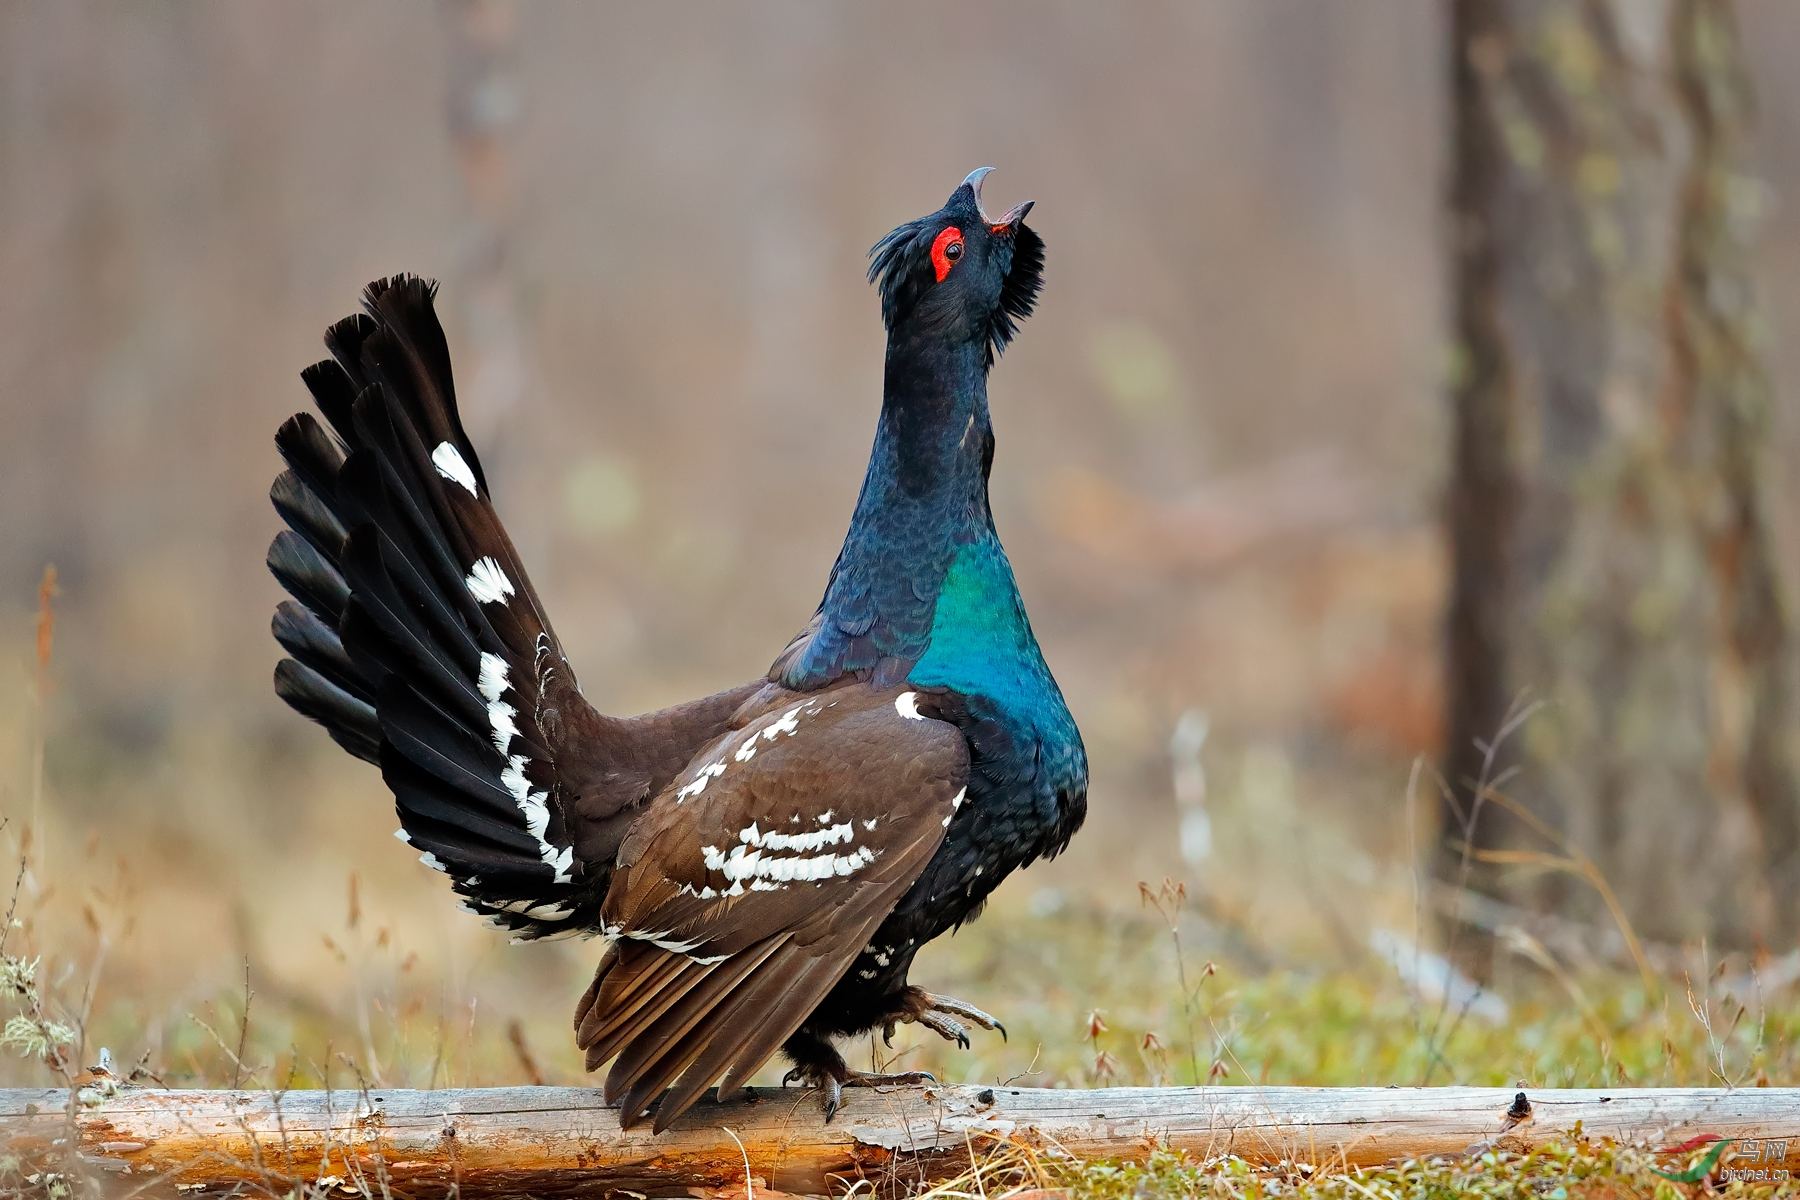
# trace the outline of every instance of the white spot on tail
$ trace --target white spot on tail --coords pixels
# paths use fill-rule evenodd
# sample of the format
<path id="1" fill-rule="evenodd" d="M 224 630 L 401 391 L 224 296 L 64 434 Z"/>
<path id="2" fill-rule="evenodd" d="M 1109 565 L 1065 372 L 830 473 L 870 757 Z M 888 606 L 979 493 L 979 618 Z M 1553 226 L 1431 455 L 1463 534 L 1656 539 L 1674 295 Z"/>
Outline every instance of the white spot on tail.
<path id="1" fill-rule="evenodd" d="M 476 480 L 472 470 L 455 445 L 447 441 L 439 444 L 433 451 L 431 459 L 439 475 L 458 484 L 467 490 L 471 496 L 479 496 Z"/>
<path id="2" fill-rule="evenodd" d="M 557 883 L 571 882 L 572 846 L 559 850 L 546 840 L 550 816 L 547 804 L 548 794 L 545 790 L 531 791 L 531 782 L 525 770 L 530 761 L 525 755 L 510 755 L 507 766 L 501 773 L 501 782 L 512 796 L 520 811 L 526 827 L 538 844 L 541 861 L 553 868 Z"/>
<path id="3" fill-rule="evenodd" d="M 490 556 L 481 558 L 474 563 L 465 582 L 472 595 L 481 603 L 502 603 L 507 597 L 515 594 L 514 586 L 495 559 Z"/>
<path id="4" fill-rule="evenodd" d="M 517 900 L 504 902 L 490 901 L 482 901 L 487 907 L 499 912 L 504 912 L 528 917 L 544 919 L 565 919 L 574 913 L 574 905 L 545 900 Z"/>
<path id="5" fill-rule="evenodd" d="M 501 783 L 524 809 L 530 802 L 529 796 L 531 784 L 525 770 L 530 761 L 523 755 L 511 755 L 508 759 L 508 764 L 501 774 Z"/>
<path id="6" fill-rule="evenodd" d="M 432 853 L 428 851 L 423 853 L 418 857 L 421 863 L 434 870 L 447 873 L 447 866 Z"/>
<path id="7" fill-rule="evenodd" d="M 914 720 L 921 720 L 925 719 L 917 707 L 917 692 L 909 691 L 900 694 L 895 701 L 895 707 L 898 714 L 904 718 Z"/>
<path id="8" fill-rule="evenodd" d="M 516 707 L 499 700 L 490 700 L 487 706 L 491 732 L 491 739 L 499 752 L 505 754 L 510 741 L 518 732 L 514 719 L 517 714 Z"/>
<path id="9" fill-rule="evenodd" d="M 488 701 L 497 701 L 509 685 L 509 670 L 507 662 L 498 655 L 485 651 L 481 654 L 478 684 L 481 695 Z"/>
<path id="10" fill-rule="evenodd" d="M 557 849 L 546 839 L 550 817 L 547 791 L 534 791 L 526 770 L 530 760 L 526 755 L 508 754 L 510 743 L 518 735 L 516 707 L 499 699 L 508 686 L 509 675 L 506 662 L 498 656 L 483 652 L 478 686 L 487 703 L 491 740 L 500 753 L 507 756 L 507 765 L 500 774 L 500 780 L 519 808 L 525 827 L 537 842 L 540 859 L 554 870 L 556 883 L 571 882 L 572 848 Z"/>

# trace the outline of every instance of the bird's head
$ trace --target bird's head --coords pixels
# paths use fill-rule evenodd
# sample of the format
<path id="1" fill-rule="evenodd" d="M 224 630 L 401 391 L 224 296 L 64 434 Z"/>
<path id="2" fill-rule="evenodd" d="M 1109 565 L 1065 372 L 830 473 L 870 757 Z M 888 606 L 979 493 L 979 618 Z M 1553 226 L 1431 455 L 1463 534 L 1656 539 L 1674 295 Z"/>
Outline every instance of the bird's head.
<path id="1" fill-rule="evenodd" d="M 996 218 L 985 213 L 981 197 L 983 179 L 993 168 L 981 167 L 969 174 L 939 211 L 896 228 L 872 247 L 869 279 L 880 291 L 884 321 L 891 337 L 905 334 L 984 344 L 988 364 L 1011 341 L 1019 322 L 1032 313 L 1042 282 L 1044 252 L 1043 239 L 1023 222 L 1033 203 L 1025 201 Z"/>

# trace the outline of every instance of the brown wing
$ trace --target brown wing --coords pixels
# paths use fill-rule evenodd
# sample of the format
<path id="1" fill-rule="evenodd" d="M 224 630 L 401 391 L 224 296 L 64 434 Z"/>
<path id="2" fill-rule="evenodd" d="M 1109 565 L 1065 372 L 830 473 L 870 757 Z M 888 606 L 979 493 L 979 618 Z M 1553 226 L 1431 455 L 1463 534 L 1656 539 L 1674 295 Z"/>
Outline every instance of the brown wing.
<path id="1" fill-rule="evenodd" d="M 964 736 L 949 724 L 919 716 L 907 693 L 855 685 L 782 708 L 712 744 L 652 807 L 628 835 L 601 915 L 613 940 L 577 1017 L 578 1039 L 590 1069 L 617 1057 L 604 1085 L 608 1102 L 623 1104 L 622 1120 L 633 1122 L 658 1093 L 673 1087 L 656 1108 L 655 1127 L 660 1132 L 720 1076 L 726 1094 L 757 1070 L 817 1007 L 936 851 L 967 783 L 968 755 Z"/>

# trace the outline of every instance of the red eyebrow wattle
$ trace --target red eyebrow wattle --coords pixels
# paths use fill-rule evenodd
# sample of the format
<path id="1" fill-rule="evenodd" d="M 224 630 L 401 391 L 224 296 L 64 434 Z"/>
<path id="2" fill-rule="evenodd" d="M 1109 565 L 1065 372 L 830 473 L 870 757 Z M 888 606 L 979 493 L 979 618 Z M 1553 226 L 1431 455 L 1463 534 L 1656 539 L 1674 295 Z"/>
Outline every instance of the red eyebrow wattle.
<path id="1" fill-rule="evenodd" d="M 930 253 L 937 281 L 942 282 L 947 276 L 954 263 L 948 256 L 949 245 L 962 243 L 963 237 L 960 229 L 952 226 L 941 230 L 933 242 Z"/>

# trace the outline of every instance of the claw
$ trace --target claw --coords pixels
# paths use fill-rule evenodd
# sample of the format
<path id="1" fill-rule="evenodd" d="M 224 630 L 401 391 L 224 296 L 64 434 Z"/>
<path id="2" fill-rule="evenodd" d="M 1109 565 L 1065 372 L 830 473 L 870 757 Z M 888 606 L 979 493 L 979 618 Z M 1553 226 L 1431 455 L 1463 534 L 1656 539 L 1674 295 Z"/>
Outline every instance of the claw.
<path id="1" fill-rule="evenodd" d="M 796 1066 L 788 1071 L 782 1078 L 781 1085 L 784 1089 L 791 1084 L 807 1081 L 808 1076 L 801 1068 Z"/>
<path id="2" fill-rule="evenodd" d="M 836 1078 L 828 1076 L 821 1082 L 824 1119 L 824 1123 L 829 1124 L 837 1113 L 842 1104 L 842 1086 Z"/>
<path id="3" fill-rule="evenodd" d="M 896 1030 L 895 1023 L 890 1021 L 883 1026 L 882 1032 L 882 1036 L 884 1044 L 887 1048 L 892 1048 L 892 1039 Z"/>
<path id="4" fill-rule="evenodd" d="M 917 1023 L 937 1034 L 946 1040 L 954 1042 L 962 1049 L 970 1049 L 971 1043 L 967 1030 L 957 1020 L 928 1011 L 917 1018 Z"/>
<path id="5" fill-rule="evenodd" d="M 915 990 L 915 995 L 922 996 L 924 1003 L 922 1010 L 909 1006 L 908 1013 L 896 1018 L 900 1022 L 920 1024 L 963 1049 L 970 1049 L 972 1042 L 963 1021 L 980 1028 L 998 1032 L 1005 1041 L 1008 1034 L 1003 1024 L 985 1011 L 954 998 Z M 895 1023 L 891 1020 L 883 1028 L 883 1040 L 890 1046 Z"/>
<path id="6" fill-rule="evenodd" d="M 926 993 L 929 1010 L 957 1017 L 984 1029 L 1001 1032 L 1004 1038 L 1004 1027 L 996 1018 L 981 1009 L 952 997 Z"/>

